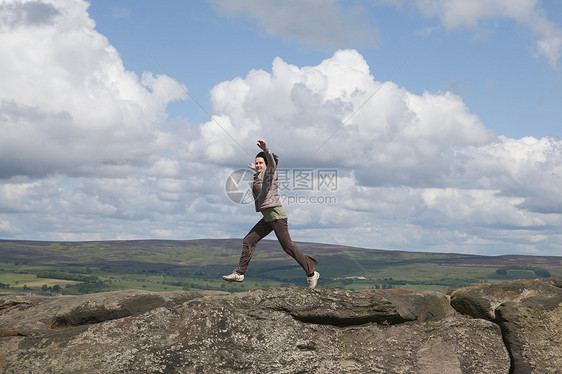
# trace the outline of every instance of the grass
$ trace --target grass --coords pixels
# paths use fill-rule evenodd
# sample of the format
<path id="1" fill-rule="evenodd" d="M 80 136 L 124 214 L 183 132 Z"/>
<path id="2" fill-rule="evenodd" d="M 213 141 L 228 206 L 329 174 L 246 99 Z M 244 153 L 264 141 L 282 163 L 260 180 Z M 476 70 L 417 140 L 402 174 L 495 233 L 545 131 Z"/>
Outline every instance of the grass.
<path id="1" fill-rule="evenodd" d="M 108 291 L 120 289 L 140 289 L 152 291 L 199 290 L 207 289 L 234 292 L 260 288 L 286 287 L 291 285 L 306 286 L 306 278 L 301 268 L 283 252 L 275 240 L 263 240 L 256 250 L 244 283 L 240 284 L 225 283 L 220 276 L 231 272 L 238 262 L 241 240 L 219 240 L 167 241 L 158 240 L 87 242 L 54 242 L 0 241 L 0 283 L 11 287 L 0 289 L 1 294 L 21 293 L 26 285 L 26 292 L 36 291 L 44 285 L 48 287 L 61 286 L 62 292 L 71 294 Z M 553 277 L 562 277 L 562 257 L 505 256 L 497 257 L 386 251 L 308 243 L 297 243 L 302 251 L 319 259 L 320 287 L 355 290 L 368 289 L 403 288 L 414 291 L 431 290 L 445 293 L 450 289 L 485 283 L 492 283 L 510 279 L 536 278 L 534 271 L 516 268 L 520 266 L 539 267 L 550 272 Z M 57 274 L 91 276 L 99 280 L 87 284 L 70 279 L 55 279 Z M 506 266 L 510 267 L 506 274 L 500 275 L 495 271 Z M 38 278 L 37 274 L 49 272 L 50 278 Z M 364 277 L 368 279 L 340 279 L 347 277 Z"/>

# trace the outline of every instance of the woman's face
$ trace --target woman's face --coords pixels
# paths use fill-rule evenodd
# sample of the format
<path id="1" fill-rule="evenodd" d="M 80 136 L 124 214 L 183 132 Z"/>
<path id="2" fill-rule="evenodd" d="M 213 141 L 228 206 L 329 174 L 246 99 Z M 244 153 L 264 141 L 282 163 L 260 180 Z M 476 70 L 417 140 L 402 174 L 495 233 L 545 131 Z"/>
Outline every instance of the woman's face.
<path id="1" fill-rule="evenodd" d="M 258 172 L 266 168 L 266 164 L 264 158 L 261 157 L 257 157 L 255 161 L 255 170 Z"/>

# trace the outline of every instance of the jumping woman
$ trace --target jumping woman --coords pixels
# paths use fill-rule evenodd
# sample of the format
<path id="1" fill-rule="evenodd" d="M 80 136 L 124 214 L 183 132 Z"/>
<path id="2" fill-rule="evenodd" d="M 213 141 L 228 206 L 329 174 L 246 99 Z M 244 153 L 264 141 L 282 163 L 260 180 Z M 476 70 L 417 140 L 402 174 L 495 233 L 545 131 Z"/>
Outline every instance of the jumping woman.
<path id="1" fill-rule="evenodd" d="M 255 248 L 259 241 L 274 231 L 279 242 L 285 252 L 297 261 L 304 271 L 310 288 L 316 288 L 320 274 L 315 269 L 318 263 L 316 259 L 303 254 L 291 239 L 288 230 L 288 217 L 279 199 L 278 188 L 278 176 L 276 170 L 278 161 L 277 156 L 271 153 L 264 141 L 258 140 L 257 146 L 262 150 L 255 158 L 255 164 L 251 163 L 247 166 L 255 171 L 251 187 L 255 203 L 256 212 L 260 212 L 264 216 L 251 230 L 243 240 L 243 248 L 238 267 L 230 274 L 222 277 L 225 281 L 234 282 L 243 282 L 245 273 Z"/>

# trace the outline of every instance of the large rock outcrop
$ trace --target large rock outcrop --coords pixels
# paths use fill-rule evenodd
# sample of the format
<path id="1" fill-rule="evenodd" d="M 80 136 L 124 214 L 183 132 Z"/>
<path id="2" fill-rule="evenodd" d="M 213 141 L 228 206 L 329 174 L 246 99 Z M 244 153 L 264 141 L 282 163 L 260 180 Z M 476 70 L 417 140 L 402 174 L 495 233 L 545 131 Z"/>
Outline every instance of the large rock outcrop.
<path id="1" fill-rule="evenodd" d="M 451 304 L 458 312 L 477 318 L 487 319 L 499 325 L 503 333 L 505 343 L 510 353 L 513 374 L 545 373 L 562 374 L 562 279 L 545 279 L 541 280 L 522 280 L 460 289 L 451 294 Z"/>
<path id="2" fill-rule="evenodd" d="M 447 296 L 432 292 L 415 293 L 403 290 L 371 291 L 315 290 L 293 287 L 231 294 L 190 292 L 152 293 L 140 291 L 128 291 L 78 296 L 43 297 L 35 296 L 0 297 L 0 372 L 9 373 L 339 373 L 509 373 L 514 371 L 497 318 L 469 318 L 460 315 L 450 304 Z M 560 331 L 560 316 L 554 322 L 541 319 L 536 320 Z M 462 300 L 462 289 L 453 294 L 453 300 Z"/>

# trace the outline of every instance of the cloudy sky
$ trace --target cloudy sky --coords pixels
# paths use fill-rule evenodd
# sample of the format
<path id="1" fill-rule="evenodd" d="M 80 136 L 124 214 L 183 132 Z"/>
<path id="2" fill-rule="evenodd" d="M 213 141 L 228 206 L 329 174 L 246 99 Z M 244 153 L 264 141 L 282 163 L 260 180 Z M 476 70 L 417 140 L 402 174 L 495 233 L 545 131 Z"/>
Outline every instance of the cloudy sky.
<path id="1" fill-rule="evenodd" d="M 227 0 L 163 1 L 135 0 L 0 0 L 0 239 L 67 240 L 242 238 L 259 218 L 250 202 L 236 199 L 248 189 L 244 169 L 259 150 L 255 141 L 262 138 L 280 158 L 282 196 L 294 240 L 387 249 L 496 255 L 503 254 L 562 255 L 562 84 L 562 3 L 554 0 L 355 0 Z"/>

